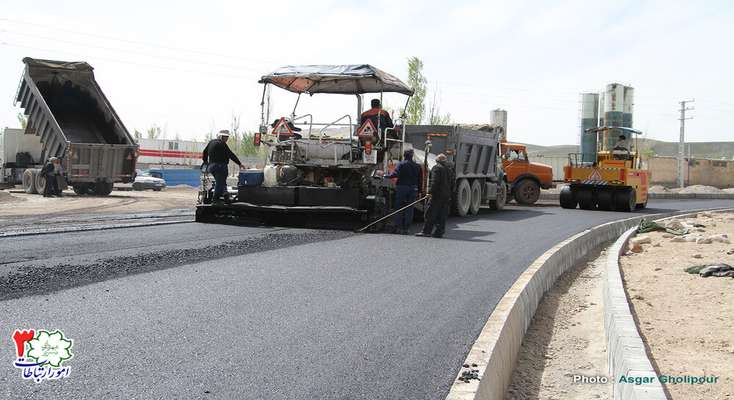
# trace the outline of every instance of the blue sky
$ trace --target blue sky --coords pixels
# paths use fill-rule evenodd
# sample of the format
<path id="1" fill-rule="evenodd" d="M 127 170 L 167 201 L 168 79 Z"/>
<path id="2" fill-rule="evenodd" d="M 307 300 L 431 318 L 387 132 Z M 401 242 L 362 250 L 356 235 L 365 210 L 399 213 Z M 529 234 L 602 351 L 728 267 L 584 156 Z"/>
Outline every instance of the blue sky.
<path id="1" fill-rule="evenodd" d="M 202 138 L 207 131 L 228 127 L 232 114 L 240 116 L 244 128 L 255 129 L 259 122 L 260 76 L 282 65 L 369 63 L 405 79 L 407 56 L 421 57 L 432 90 L 438 90 L 442 112 L 450 112 L 455 122 L 472 123 L 488 122 L 490 109 L 507 108 L 509 115 L 508 132 L 511 140 L 549 145 L 577 143 L 579 120 L 579 92 L 603 90 L 604 84 L 615 81 L 635 86 L 635 127 L 646 131 L 649 138 L 672 141 L 678 140 L 678 100 L 696 98 L 694 119 L 688 122 L 688 136 L 692 141 L 733 140 L 729 129 L 734 123 L 734 80 L 734 56 L 729 49 L 734 33 L 734 7 L 727 2 L 641 1 L 590 2 L 586 1 L 535 2 L 441 1 L 352 1 L 188 2 L 108 2 L 70 1 L 62 3 L 46 1 L 2 2 L 0 17 L 0 126 L 16 126 L 17 109 L 12 104 L 25 56 L 67 60 L 85 60 L 94 66 L 98 81 L 130 131 L 157 124 L 166 127 L 167 137 Z M 352 97 L 315 98 L 306 100 L 303 111 L 313 111 L 324 122 L 355 110 Z M 294 97 L 274 91 L 275 114 L 288 114 Z M 402 99 L 388 98 L 389 104 L 402 104 Z"/>

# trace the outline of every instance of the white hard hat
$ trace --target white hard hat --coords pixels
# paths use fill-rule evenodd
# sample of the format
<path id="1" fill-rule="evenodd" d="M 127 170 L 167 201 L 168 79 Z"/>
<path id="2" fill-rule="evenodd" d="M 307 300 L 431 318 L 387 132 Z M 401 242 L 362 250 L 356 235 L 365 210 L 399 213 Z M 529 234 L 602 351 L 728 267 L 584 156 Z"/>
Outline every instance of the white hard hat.
<path id="1" fill-rule="evenodd" d="M 218 133 L 217 137 L 221 138 L 222 137 L 229 137 L 230 135 L 229 131 L 227 130 L 222 130 Z"/>

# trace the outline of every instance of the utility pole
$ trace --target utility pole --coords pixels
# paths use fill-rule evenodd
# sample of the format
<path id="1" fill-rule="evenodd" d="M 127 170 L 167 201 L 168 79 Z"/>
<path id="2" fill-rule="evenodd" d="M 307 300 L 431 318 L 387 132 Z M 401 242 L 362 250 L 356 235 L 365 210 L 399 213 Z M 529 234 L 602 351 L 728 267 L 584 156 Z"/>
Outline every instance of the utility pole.
<path id="1" fill-rule="evenodd" d="M 677 169 L 678 187 L 683 188 L 685 183 L 684 176 L 684 167 L 683 169 L 685 154 L 685 120 L 694 118 L 685 116 L 686 111 L 694 110 L 694 107 L 687 107 L 685 104 L 695 102 L 695 99 L 685 100 L 680 102 L 681 107 L 679 111 L 680 111 L 680 133 L 678 154 L 677 161 Z"/>

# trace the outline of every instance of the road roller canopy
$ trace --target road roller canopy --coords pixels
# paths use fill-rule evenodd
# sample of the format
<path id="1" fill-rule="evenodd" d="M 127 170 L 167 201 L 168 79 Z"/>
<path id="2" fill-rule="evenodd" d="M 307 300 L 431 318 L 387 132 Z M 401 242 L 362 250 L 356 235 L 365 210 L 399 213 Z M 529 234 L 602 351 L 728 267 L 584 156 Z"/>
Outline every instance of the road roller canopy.
<path id="1" fill-rule="evenodd" d="M 642 133 L 641 131 L 626 127 L 614 127 L 616 126 L 609 127 L 605 126 L 603 127 L 598 127 L 586 129 L 585 133 L 590 133 L 603 132 L 612 130 L 621 131 L 625 133 L 639 134 L 643 134 Z"/>
<path id="2" fill-rule="evenodd" d="M 390 92 L 399 93 L 409 96 L 413 95 L 413 90 L 396 77 L 368 64 L 359 65 L 320 65 L 286 66 L 262 77 L 259 82 L 265 84 L 269 83 L 291 92 L 313 94 L 320 93 L 343 94 L 357 94 Z"/>

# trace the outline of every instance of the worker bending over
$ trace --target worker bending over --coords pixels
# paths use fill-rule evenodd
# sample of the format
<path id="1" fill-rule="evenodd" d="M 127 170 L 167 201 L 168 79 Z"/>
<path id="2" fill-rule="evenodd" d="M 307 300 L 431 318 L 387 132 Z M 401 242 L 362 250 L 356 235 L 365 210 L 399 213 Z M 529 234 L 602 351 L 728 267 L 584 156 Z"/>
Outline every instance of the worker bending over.
<path id="1" fill-rule="evenodd" d="M 386 178 L 397 178 L 396 186 L 395 205 L 395 209 L 399 209 L 409 204 L 413 203 L 416 199 L 421 179 L 421 167 L 413 160 L 414 152 L 412 149 L 404 150 L 404 159 L 400 162 L 392 173 L 384 176 Z M 408 234 L 412 223 L 414 210 L 412 206 L 395 215 L 395 233 L 402 234 Z"/>
<path id="2" fill-rule="evenodd" d="M 223 130 L 218 133 L 217 138 L 210 141 L 203 151 L 202 156 L 203 163 L 208 164 L 208 172 L 212 174 L 215 180 L 213 202 L 216 203 L 221 203 L 222 197 L 226 190 L 226 179 L 228 175 L 228 164 L 230 159 L 241 167 L 241 169 L 245 169 L 245 167 L 227 145 L 229 134 L 228 130 Z"/>
<path id="3" fill-rule="evenodd" d="M 451 199 L 452 177 L 452 171 L 444 154 L 439 154 L 436 158 L 436 165 L 431 169 L 429 186 L 428 190 L 429 200 L 429 204 L 425 214 L 425 220 L 422 232 L 417 233 L 416 236 L 432 236 L 436 238 L 442 238 L 445 232 L 445 225 L 448 214 Z"/>

